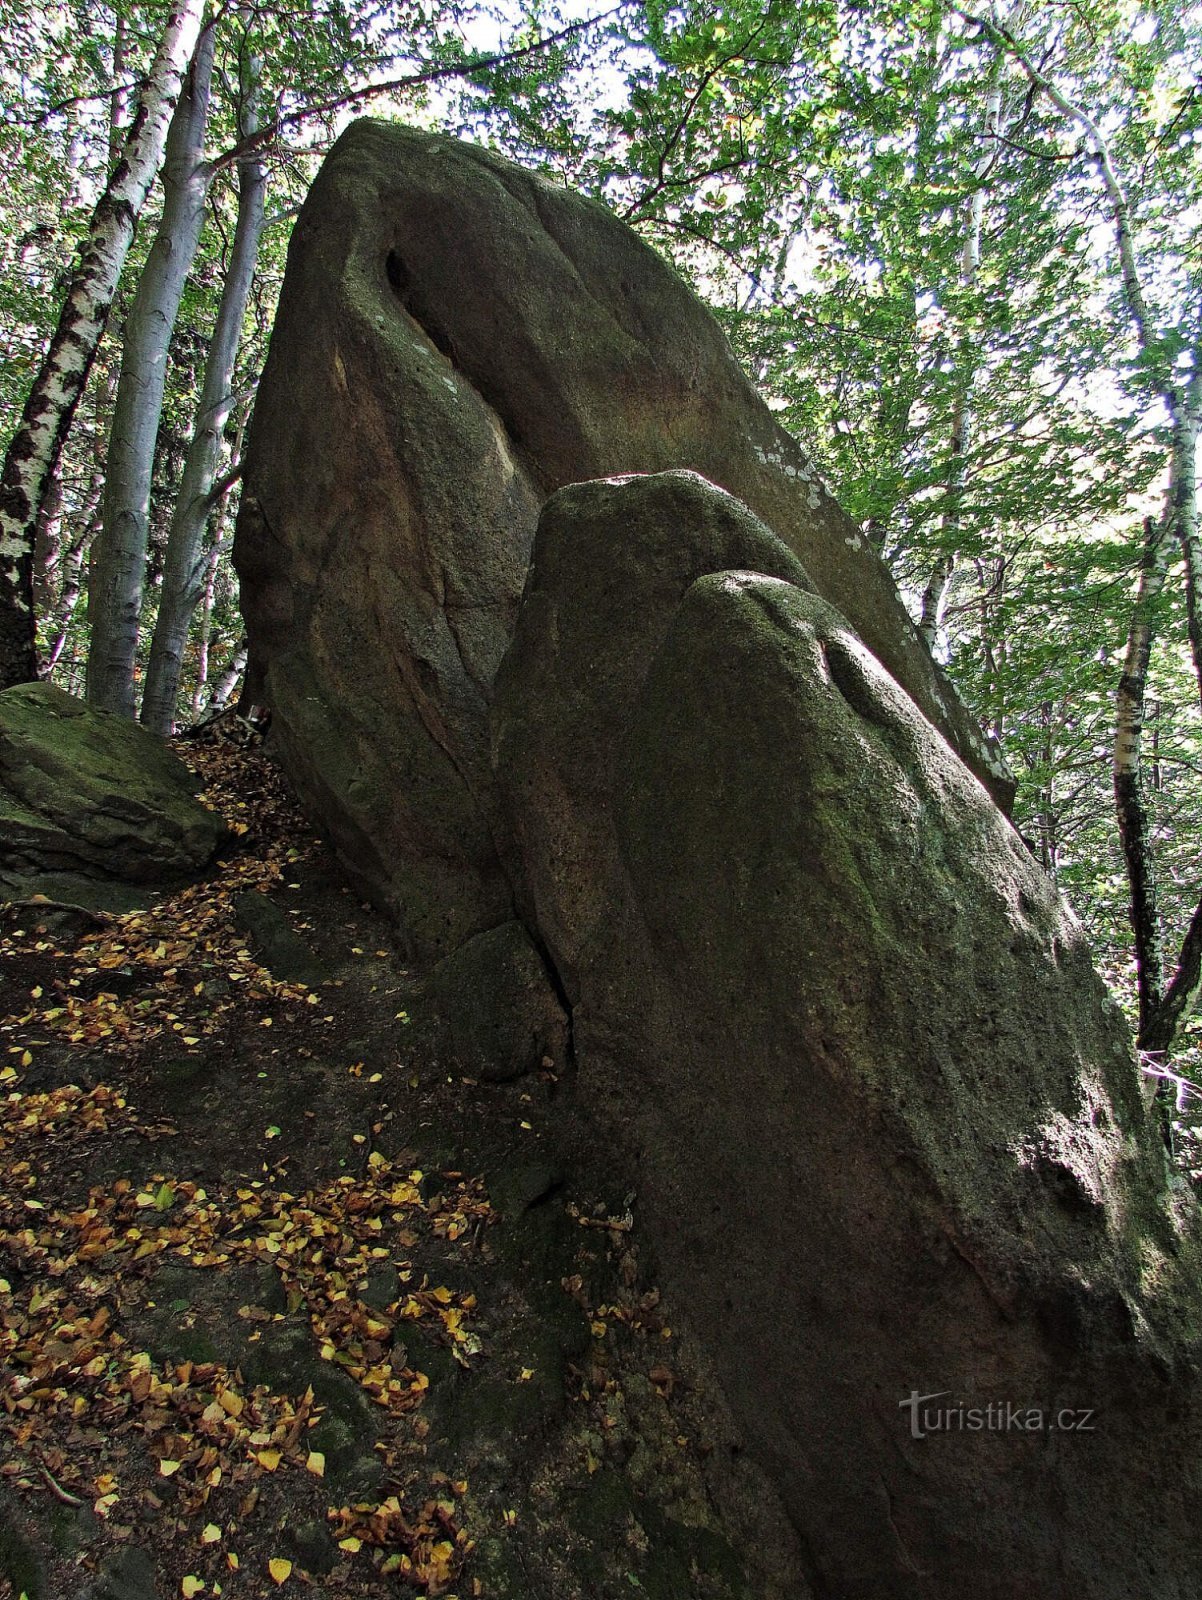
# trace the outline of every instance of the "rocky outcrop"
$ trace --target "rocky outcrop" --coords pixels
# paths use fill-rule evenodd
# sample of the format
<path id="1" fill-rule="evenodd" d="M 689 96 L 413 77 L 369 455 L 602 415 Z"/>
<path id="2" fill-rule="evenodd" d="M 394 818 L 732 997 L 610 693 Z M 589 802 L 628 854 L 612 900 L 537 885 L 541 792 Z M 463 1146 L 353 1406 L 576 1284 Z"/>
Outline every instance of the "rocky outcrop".
<path id="1" fill-rule="evenodd" d="M 1195 1596 L 1202 1592 L 1191 1552 L 1202 1493 L 1196 1450 L 1200 1311 L 1196 1212 L 1173 1205 L 1123 1025 L 1094 973 L 1078 926 L 984 791 L 839 614 L 800 580 L 768 534 L 708 486 L 674 475 L 568 488 L 550 502 L 536 538 L 530 586 L 497 687 L 494 756 L 513 826 L 526 915 L 555 954 L 570 1001 L 581 1096 L 636 1170 L 642 1214 L 674 1292 L 708 1347 L 752 1451 L 777 1486 L 806 1549 L 815 1593 L 840 1597 Z"/>
<path id="2" fill-rule="evenodd" d="M 388 909 L 416 952 L 437 956 L 513 914 L 509 887 L 497 864 L 495 798 L 489 769 L 487 719 L 493 677 L 513 630 L 538 512 L 549 493 L 572 481 L 689 467 L 738 496 L 763 520 L 967 762 L 1003 798 L 1010 781 L 917 636 L 883 565 L 828 494 L 797 443 L 780 428 L 738 367 L 716 322 L 667 265 L 604 208 L 470 145 L 365 120 L 344 133 L 316 180 L 297 225 L 248 450 L 235 555 L 251 642 L 253 695 L 271 703 L 280 755 L 363 889 Z"/>
<path id="3" fill-rule="evenodd" d="M 411 950 L 442 959 L 424 993 L 448 1013 L 443 1052 L 472 1078 L 506 1079 L 551 1061 L 604 1155 L 619 1171 L 666 1282 L 804 1553 L 793 1588 L 832 1600 L 1199 1599 L 1201 1254 L 1196 1206 L 1171 1184 L 1123 1023 L 1092 969 L 1080 931 L 995 804 L 1008 782 L 921 646 L 883 569 L 746 383 L 710 317 L 662 263 L 604 211 L 476 149 L 366 122 L 347 132 L 324 167 L 298 226 L 253 432 L 237 546 L 258 693 L 272 704 L 279 751 L 362 886 L 389 909 Z"/>
<path id="4" fill-rule="evenodd" d="M 92 708 L 49 684 L 30 682 L 0 693 L 0 894 L 20 898 L 33 894 L 91 905 L 103 889 L 113 890 L 122 904 L 120 886 L 162 886 L 186 881 L 204 871 L 228 835 L 224 821 L 195 800 L 198 784 L 186 767 L 154 735 L 122 718 Z"/>
<path id="5" fill-rule="evenodd" d="M 523 1077 L 544 1067 L 562 1069 L 566 1062 L 568 1023 L 545 965 L 521 922 L 512 920 L 476 936 L 435 966 L 428 980 L 427 994 L 444 1026 L 436 1044 L 441 1060 L 471 1077 L 488 1082 L 504 1082 Z"/>
<path id="6" fill-rule="evenodd" d="M 634 707 L 635 694 L 680 599 L 697 577 L 729 569 L 748 569 L 813 590 L 798 558 L 739 502 L 691 472 L 578 484 L 551 497 L 541 519 L 518 632 L 498 679 L 494 763 L 505 799 L 505 837 L 514 841 L 508 872 L 527 922 L 539 932 L 571 1001 L 576 1001 L 581 948 L 608 914 L 612 890 L 605 864 L 612 852 L 613 761 Z M 564 648 L 553 653 L 529 646 L 532 639 L 561 641 Z"/>

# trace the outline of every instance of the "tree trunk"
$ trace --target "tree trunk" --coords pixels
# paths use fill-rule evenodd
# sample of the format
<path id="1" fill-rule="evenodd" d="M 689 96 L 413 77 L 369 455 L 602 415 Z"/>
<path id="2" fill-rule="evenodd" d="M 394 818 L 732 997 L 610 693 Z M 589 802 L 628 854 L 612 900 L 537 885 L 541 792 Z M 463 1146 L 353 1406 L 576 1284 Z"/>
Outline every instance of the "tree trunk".
<path id="1" fill-rule="evenodd" d="M 0 479 L 0 688 L 36 677 L 35 626 L 32 591 L 33 544 L 37 519 L 87 378 L 142 206 L 162 159 L 166 133 L 185 70 L 198 40 L 203 0 L 179 0 L 171 12 L 150 73 L 124 141 L 121 157 L 93 214 L 54 335 L 31 388 L 22 419 L 10 443 Z"/>
<path id="2" fill-rule="evenodd" d="M 1123 672 L 1118 689 L 1113 767 L 1117 818 L 1129 883 L 1139 1006 L 1138 1045 L 1164 1067 L 1182 1021 L 1196 1002 L 1202 983 L 1202 902 L 1195 911 L 1178 956 L 1172 980 L 1165 989 L 1164 939 L 1157 906 L 1154 861 L 1144 798 L 1140 755 L 1148 664 L 1154 632 L 1153 609 L 1163 586 L 1173 537 L 1179 541 L 1185 555 L 1185 582 L 1191 617 L 1191 644 L 1197 601 L 1197 576 L 1189 559 L 1199 543 L 1196 458 L 1197 438 L 1202 416 L 1202 367 L 1198 368 L 1184 394 L 1172 396 L 1173 431 L 1171 479 L 1164 513 L 1159 523 L 1147 520 L 1140 583 L 1132 617 Z M 1195 666 L 1202 682 L 1202 655 L 1195 653 Z"/>
<path id="3" fill-rule="evenodd" d="M 127 23 L 118 11 L 115 17 L 112 72 L 114 88 L 110 104 L 108 149 L 109 153 L 108 170 L 112 171 L 120 158 L 124 130 L 126 122 L 128 94 L 122 82 L 127 64 Z"/>
<path id="4" fill-rule="evenodd" d="M 1195 369 L 1183 394 L 1173 396 L 1172 412 L 1174 420 L 1172 474 L 1165 520 L 1179 541 L 1184 558 L 1184 575 L 1191 653 L 1200 694 L 1202 690 L 1202 632 L 1199 615 L 1202 605 L 1202 532 L 1198 523 L 1197 442 L 1202 423 L 1202 350 L 1194 350 Z M 1202 899 L 1196 907 L 1180 949 L 1172 979 L 1140 1033 L 1140 1048 L 1167 1058 L 1181 1026 L 1202 993 Z"/>
<path id="5" fill-rule="evenodd" d="M 972 394 L 975 376 L 972 359 L 961 345 L 953 406 L 945 509 L 941 521 L 942 554 L 936 562 L 923 593 L 919 630 L 934 655 L 959 552 L 961 517 L 972 431 Z M 1000 57 L 993 65 L 983 124 L 982 153 L 973 168 L 973 189 L 968 205 L 964 238 L 960 259 L 960 285 L 970 292 L 977 286 L 980 270 L 987 176 L 995 157 L 995 146 L 1001 119 Z"/>
<path id="6" fill-rule="evenodd" d="M 235 649 L 216 681 L 209 704 L 210 711 L 214 712 L 225 709 L 233 698 L 246 667 L 248 656 L 248 643 L 244 638 Z"/>
<path id="7" fill-rule="evenodd" d="M 923 592 L 918 629 L 931 653 L 935 654 L 940 629 L 956 563 L 956 552 L 952 550 L 939 558 L 932 570 Z M 952 518 L 950 514 L 944 518 L 944 531 L 946 535 Z"/>
<path id="8" fill-rule="evenodd" d="M 191 619 L 205 588 L 207 562 L 201 555 L 201 543 L 212 506 L 212 491 L 221 453 L 223 432 L 233 401 L 234 370 L 264 221 L 266 174 L 262 163 L 254 152 L 239 162 L 239 200 L 236 230 L 205 373 L 196 429 L 189 449 L 167 544 L 159 611 L 152 641 L 141 719 L 146 726 L 165 737 L 172 733 L 184 651 Z M 257 129 L 255 98 L 258 63 L 251 62 L 244 82 L 239 134 L 245 138 Z"/>
<path id="9" fill-rule="evenodd" d="M 57 465 L 48 482 L 35 524 L 33 570 L 32 580 L 35 615 L 43 615 L 49 605 L 56 586 L 55 578 L 61 556 L 63 488 L 60 470 Z"/>
<path id="10" fill-rule="evenodd" d="M 198 632 L 196 672 L 190 706 L 190 720 L 193 724 L 199 719 L 204 701 L 204 692 L 208 684 L 212 616 L 215 582 L 218 560 L 217 549 L 212 549 L 207 562 L 204 591 L 200 603 L 200 623 Z"/>
<path id="11" fill-rule="evenodd" d="M 1160 1005 L 1163 993 L 1164 963 L 1155 871 L 1144 798 L 1141 756 L 1147 674 L 1154 631 L 1154 612 L 1165 582 L 1171 527 L 1168 518 L 1146 520 L 1139 584 L 1130 620 L 1123 669 L 1116 695 L 1116 717 L 1112 764 L 1116 816 L 1129 886 L 1129 917 L 1132 926 L 1137 977 L 1139 1044 L 1145 1050 L 1152 1020 Z"/>
<path id="12" fill-rule="evenodd" d="M 205 29 L 172 119 L 166 146 L 163 214 L 127 318 L 121 370 L 111 430 L 101 529 L 94 552 L 89 591 L 89 616 L 92 632 L 88 666 L 88 698 L 95 706 L 133 718 L 135 714 L 135 667 L 141 618 L 155 445 L 160 422 L 170 343 L 184 289 L 202 231 L 211 170 L 203 161 L 214 50 L 212 26 Z"/>
<path id="13" fill-rule="evenodd" d="M 62 580 L 59 594 L 51 613 L 51 623 L 47 630 L 48 646 L 45 658 L 41 665 L 42 676 L 48 679 L 60 660 L 67 640 L 72 618 L 82 590 L 85 554 L 89 540 L 93 535 L 97 518 L 94 513 L 99 501 L 99 490 L 97 489 L 92 512 L 82 519 L 79 533 L 64 552 L 61 559 Z"/>

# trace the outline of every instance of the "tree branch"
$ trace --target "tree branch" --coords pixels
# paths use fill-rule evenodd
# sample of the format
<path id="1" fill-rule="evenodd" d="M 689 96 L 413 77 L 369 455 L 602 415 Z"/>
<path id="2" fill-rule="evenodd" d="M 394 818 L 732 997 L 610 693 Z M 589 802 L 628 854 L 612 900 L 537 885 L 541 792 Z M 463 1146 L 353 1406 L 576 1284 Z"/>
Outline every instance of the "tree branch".
<path id="1" fill-rule="evenodd" d="M 1013 59 L 1026 75 L 1033 87 L 1043 92 L 1060 111 L 1084 130 L 1108 200 L 1115 227 L 1127 309 L 1142 349 L 1150 356 L 1159 356 L 1159 344 L 1144 293 L 1134 241 L 1129 203 L 1115 170 L 1108 142 L 1095 120 L 1081 107 L 1064 94 L 1046 73 L 1033 64 L 1011 32 L 991 20 L 954 5 L 954 12 Z M 1171 388 L 1171 383 L 1166 374 L 1162 381 Z"/>
<path id="2" fill-rule="evenodd" d="M 628 7 L 630 0 L 620 0 L 618 4 L 601 13 L 574 22 L 528 45 L 443 66 L 427 68 L 378 83 L 364 85 L 277 118 L 252 134 L 242 138 L 212 163 L 215 171 L 231 165 L 248 154 L 272 143 L 284 132 L 312 118 L 388 95 L 440 82 L 469 77 L 496 67 L 503 67 L 541 53 L 618 15 Z"/>

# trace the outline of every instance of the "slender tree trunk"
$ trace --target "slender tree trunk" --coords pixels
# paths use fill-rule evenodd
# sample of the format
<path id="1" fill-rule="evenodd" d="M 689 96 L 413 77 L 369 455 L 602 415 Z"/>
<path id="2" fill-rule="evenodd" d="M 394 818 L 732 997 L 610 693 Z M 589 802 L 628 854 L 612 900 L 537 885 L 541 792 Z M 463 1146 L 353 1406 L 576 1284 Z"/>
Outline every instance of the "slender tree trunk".
<path id="1" fill-rule="evenodd" d="M 98 485 L 90 511 L 81 519 L 80 530 L 63 554 L 61 564 L 61 585 L 58 598 L 52 609 L 49 626 L 47 630 L 48 646 L 45 658 L 41 665 L 42 676 L 48 678 L 60 661 L 69 633 L 70 624 L 83 588 L 85 554 L 98 520 L 99 490 Z"/>
<path id="2" fill-rule="evenodd" d="M 238 163 L 239 201 L 235 234 L 204 378 L 196 429 L 189 450 L 168 539 L 159 608 L 152 644 L 141 715 L 144 725 L 165 737 L 172 733 L 185 646 L 193 613 L 205 589 L 208 560 L 200 553 L 204 532 L 212 507 L 213 487 L 221 455 L 223 432 L 232 406 L 234 370 L 265 217 L 266 174 L 262 163 L 254 152 Z M 253 133 L 257 126 L 256 98 L 258 63 L 249 63 L 243 87 L 240 138 Z"/>
<path id="3" fill-rule="evenodd" d="M 934 654 L 956 563 L 956 551 L 950 550 L 937 561 L 932 569 L 922 595 L 919 630 L 930 651 Z M 944 531 L 946 535 L 949 518 L 944 517 Z"/>
<path id="4" fill-rule="evenodd" d="M 218 562 L 218 552 L 216 547 L 210 551 L 206 567 L 206 576 L 203 595 L 200 604 L 200 622 L 197 645 L 197 657 L 195 681 L 190 703 L 190 716 L 193 723 L 199 719 L 204 699 L 204 692 L 208 683 L 212 616 L 216 574 Z"/>
<path id="5" fill-rule="evenodd" d="M 1173 540 L 1178 540 L 1185 555 L 1185 584 L 1192 611 L 1198 598 L 1188 556 L 1200 541 L 1197 501 L 1197 440 L 1202 421 L 1202 362 L 1184 392 L 1169 397 L 1173 423 L 1171 475 L 1164 514 L 1158 523 L 1147 521 L 1139 587 L 1133 612 L 1117 699 L 1113 768 L 1117 819 L 1130 888 L 1130 915 L 1133 929 L 1139 1009 L 1138 1046 L 1151 1056 L 1166 1058 L 1181 1024 L 1202 991 L 1202 902 L 1197 906 L 1179 953 L 1172 979 L 1166 990 L 1163 933 L 1157 905 L 1155 866 L 1143 788 L 1140 747 L 1145 712 L 1147 671 L 1154 634 L 1154 608 L 1163 587 Z M 1202 654 L 1195 654 L 1195 666 L 1202 687 Z"/>
<path id="6" fill-rule="evenodd" d="M 1155 609 L 1164 585 L 1171 542 L 1168 518 L 1145 520 L 1139 583 L 1129 625 L 1122 673 L 1117 690 L 1112 767 L 1117 822 L 1129 886 L 1129 915 L 1133 932 L 1137 979 L 1139 1043 L 1145 1049 L 1149 1028 L 1163 997 L 1164 961 L 1154 858 L 1150 842 L 1142 774 L 1141 751 L 1148 668 L 1154 631 Z"/>
<path id="7" fill-rule="evenodd" d="M 1162 519 L 1146 521 L 1139 585 L 1129 628 L 1123 671 L 1117 693 L 1113 767 L 1116 814 L 1129 883 L 1139 1008 L 1139 1048 L 1165 1063 L 1181 1024 L 1202 992 L 1202 899 L 1196 906 L 1167 989 L 1162 931 L 1156 901 L 1155 863 L 1145 803 L 1140 762 L 1149 657 L 1154 635 L 1155 605 L 1163 588 L 1172 541 L 1182 545 L 1191 653 L 1202 697 L 1202 537 L 1198 521 L 1197 442 L 1202 423 L 1202 341 L 1195 337 L 1189 383 L 1181 384 L 1146 297 L 1135 231 L 1135 219 L 1103 127 L 1035 64 L 1010 28 L 954 5 L 955 10 L 1018 63 L 1032 86 L 1082 131 L 1110 213 L 1125 310 L 1140 349 L 1149 387 L 1172 416 L 1169 489 Z"/>
<path id="8" fill-rule="evenodd" d="M 959 553 L 961 518 L 972 432 L 973 359 L 961 341 L 952 419 L 946 498 L 940 537 L 943 551 L 932 570 L 923 594 L 919 630 L 934 654 Z M 975 290 L 980 271 L 987 177 L 995 158 L 1002 111 L 1001 60 L 998 56 L 993 63 L 982 131 L 983 153 L 973 166 L 973 189 L 968 205 L 960 264 L 960 286 L 966 293 Z"/>
<path id="9" fill-rule="evenodd" d="M 109 113 L 109 153 L 108 170 L 112 171 L 120 158 L 127 113 L 127 92 L 123 85 L 123 79 L 127 64 L 127 27 L 124 17 L 118 12 L 115 17 L 113 52 L 113 82 L 114 86 Z"/>
<path id="10" fill-rule="evenodd" d="M 33 545 L 36 522 L 100 340 L 141 209 L 162 157 L 166 134 L 183 75 L 198 39 L 203 0 L 176 0 L 117 163 L 92 218 L 57 327 L 33 384 L 19 425 L 8 448 L 0 478 L 0 688 L 36 677 L 35 622 L 32 592 Z"/>
<path id="11" fill-rule="evenodd" d="M 55 587 L 55 578 L 61 555 L 63 488 L 59 463 L 51 475 L 35 525 L 33 576 L 33 594 L 35 615 L 43 615 L 50 603 Z"/>
<path id="12" fill-rule="evenodd" d="M 169 349 L 185 285 L 199 244 L 211 171 L 203 159 L 214 51 L 214 31 L 205 28 L 172 119 L 166 145 L 163 214 L 126 321 L 123 355 L 111 430 L 101 529 L 93 554 L 89 594 L 89 618 L 92 632 L 88 666 L 88 698 L 95 706 L 133 718 L 135 711 L 135 671 L 144 586 L 152 475 L 166 379 Z"/>
<path id="13" fill-rule="evenodd" d="M 1202 532 L 1198 522 L 1197 442 L 1202 425 L 1202 348 L 1194 349 L 1195 368 L 1185 392 L 1174 403 L 1173 468 L 1170 489 L 1171 504 L 1166 517 L 1182 548 L 1191 653 L 1200 696 L 1202 692 L 1202 636 L 1199 625 L 1199 612 L 1202 607 Z M 1202 899 L 1195 910 L 1181 946 L 1172 979 L 1145 1028 L 1141 1028 L 1140 1045 L 1150 1053 L 1169 1053 L 1183 1021 L 1194 1008 L 1202 991 Z"/>
<path id="14" fill-rule="evenodd" d="M 237 646 L 215 682 L 209 705 L 210 711 L 218 711 L 226 708 L 233 698 L 246 666 L 248 655 L 248 642 L 244 638 Z"/>

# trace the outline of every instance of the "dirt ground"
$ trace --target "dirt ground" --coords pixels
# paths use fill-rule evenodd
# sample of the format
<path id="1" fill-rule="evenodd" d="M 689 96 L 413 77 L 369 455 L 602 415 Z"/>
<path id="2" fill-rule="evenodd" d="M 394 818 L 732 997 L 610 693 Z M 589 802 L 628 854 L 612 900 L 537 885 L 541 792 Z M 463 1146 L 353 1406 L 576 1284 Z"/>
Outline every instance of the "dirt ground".
<path id="1" fill-rule="evenodd" d="M 385 923 L 351 893 L 262 750 L 218 739 L 181 746 L 236 838 L 212 877 L 123 916 L 37 904 L 0 909 L 0 1593 L 43 1600 L 428 1594 L 538 1600 L 760 1596 L 753 1551 L 717 1516 L 706 1482 L 721 1439 L 644 1260 L 622 1180 L 582 1148 L 564 1062 L 510 1085 L 480 1085 L 440 1066 L 419 983 L 398 956 Z"/>

